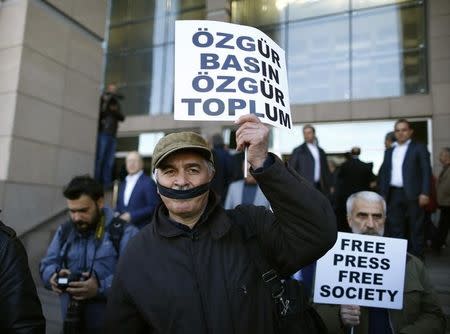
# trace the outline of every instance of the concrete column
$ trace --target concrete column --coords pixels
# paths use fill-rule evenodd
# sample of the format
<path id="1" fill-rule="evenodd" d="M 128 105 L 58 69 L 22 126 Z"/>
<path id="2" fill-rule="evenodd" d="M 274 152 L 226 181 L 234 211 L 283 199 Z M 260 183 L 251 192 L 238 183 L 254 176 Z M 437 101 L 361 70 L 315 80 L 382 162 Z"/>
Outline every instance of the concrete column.
<path id="1" fill-rule="evenodd" d="M 0 4 L 0 97 L 2 122 L 0 122 L 0 207 L 3 211 L 0 217 L 20 234 L 32 228 L 59 212 L 66 206 L 61 193 L 62 187 L 73 175 L 93 172 L 98 114 L 98 99 L 102 73 L 102 44 L 106 19 L 107 1 L 70 0 L 64 1 L 10 0 Z"/>

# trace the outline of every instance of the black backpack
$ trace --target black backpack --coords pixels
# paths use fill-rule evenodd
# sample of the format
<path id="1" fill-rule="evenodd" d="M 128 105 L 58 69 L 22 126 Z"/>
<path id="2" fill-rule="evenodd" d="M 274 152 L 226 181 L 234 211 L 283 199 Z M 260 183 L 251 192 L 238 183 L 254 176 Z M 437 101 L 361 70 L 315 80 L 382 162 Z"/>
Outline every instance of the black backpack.
<path id="1" fill-rule="evenodd" d="M 115 217 L 108 226 L 107 229 L 111 241 L 118 255 L 120 255 L 120 243 L 123 236 L 125 226 L 126 222 L 119 217 Z M 61 230 L 60 245 L 64 245 L 73 229 L 73 224 L 71 220 L 68 220 L 62 225 Z"/>
<path id="2" fill-rule="evenodd" d="M 290 334 L 298 334 L 302 333 L 313 334 L 326 334 L 328 331 L 321 317 L 313 307 L 306 293 L 304 285 L 300 282 L 290 277 L 282 279 L 276 271 L 270 267 L 261 254 L 256 238 L 252 238 L 247 245 L 252 260 L 261 276 L 265 286 L 270 292 L 276 309 L 277 333 Z M 240 228 L 243 235 L 245 236 L 245 228 L 243 222 L 247 221 L 250 219 L 243 211 L 239 210 L 226 210 L 227 214 L 232 221 Z"/>

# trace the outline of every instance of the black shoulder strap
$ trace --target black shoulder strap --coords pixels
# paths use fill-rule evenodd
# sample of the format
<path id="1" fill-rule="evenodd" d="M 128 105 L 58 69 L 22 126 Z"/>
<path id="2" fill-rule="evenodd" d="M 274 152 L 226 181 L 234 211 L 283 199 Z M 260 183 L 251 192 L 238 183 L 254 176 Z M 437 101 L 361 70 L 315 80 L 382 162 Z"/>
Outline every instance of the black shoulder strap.
<path id="1" fill-rule="evenodd" d="M 277 271 L 273 269 L 261 255 L 261 251 L 256 238 L 247 238 L 247 234 L 244 226 L 244 222 L 250 219 L 245 213 L 244 211 L 239 209 L 226 210 L 227 215 L 240 230 L 244 239 L 247 239 L 246 246 L 250 254 L 250 256 L 258 271 L 261 275 L 261 278 L 271 293 L 273 299 L 278 302 L 284 291 L 284 287 Z"/>
<path id="2" fill-rule="evenodd" d="M 120 255 L 120 245 L 122 237 L 123 237 L 125 225 L 126 222 L 120 218 L 119 217 L 115 217 L 111 222 L 108 227 L 108 230 L 111 241 L 118 255 Z"/>
<path id="3" fill-rule="evenodd" d="M 64 223 L 63 223 L 61 227 L 60 242 L 61 247 L 65 244 L 72 230 L 73 226 L 73 224 L 71 220 L 69 220 Z"/>
<path id="4" fill-rule="evenodd" d="M 6 234 L 11 238 L 14 238 L 16 235 L 15 231 L 11 228 L 12 227 L 7 226 L 0 221 L 0 230 L 2 231 Z"/>

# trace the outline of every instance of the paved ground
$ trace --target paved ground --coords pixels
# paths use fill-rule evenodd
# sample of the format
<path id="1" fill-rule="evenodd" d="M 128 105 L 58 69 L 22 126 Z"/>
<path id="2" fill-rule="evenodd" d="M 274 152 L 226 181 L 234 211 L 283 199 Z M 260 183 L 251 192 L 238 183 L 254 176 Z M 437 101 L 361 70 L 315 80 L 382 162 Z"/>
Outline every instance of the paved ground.
<path id="1" fill-rule="evenodd" d="M 446 333 L 450 334 L 450 248 L 448 247 L 443 249 L 440 255 L 437 255 L 430 250 L 427 250 L 425 257 L 425 265 L 427 266 L 431 281 L 432 281 L 441 302 L 444 312 L 447 317 L 447 328 Z M 449 238 L 446 244 L 450 245 Z"/>

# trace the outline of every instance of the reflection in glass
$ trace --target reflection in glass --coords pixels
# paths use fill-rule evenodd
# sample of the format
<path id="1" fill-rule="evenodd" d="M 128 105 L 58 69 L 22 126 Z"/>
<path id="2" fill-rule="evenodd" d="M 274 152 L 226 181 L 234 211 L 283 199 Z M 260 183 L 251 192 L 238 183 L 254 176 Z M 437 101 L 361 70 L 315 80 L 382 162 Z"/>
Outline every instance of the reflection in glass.
<path id="1" fill-rule="evenodd" d="M 127 20 L 128 18 L 128 1 L 126 0 L 111 0 L 111 5 L 110 24 L 115 24 L 120 23 Z"/>
<path id="2" fill-rule="evenodd" d="M 122 102 L 122 106 L 123 112 L 127 115 L 143 115 L 148 114 L 149 104 L 149 99 L 150 85 L 128 85 L 130 86 L 121 87 L 120 92 L 126 97 Z"/>
<path id="3" fill-rule="evenodd" d="M 243 24 L 251 26 L 262 26 L 279 23 L 285 21 L 286 7 L 280 0 L 255 0 L 253 1 L 232 1 L 231 8 L 232 14 L 231 21 L 235 23 Z"/>
<path id="4" fill-rule="evenodd" d="M 353 98 L 375 98 L 424 92 L 425 87 L 425 64 L 420 49 L 425 44 L 424 35 L 423 18 L 420 7 L 409 7 L 401 8 L 390 6 L 370 10 L 357 12 L 352 18 L 352 74 Z"/>
<path id="5" fill-rule="evenodd" d="M 112 0 L 108 45 L 106 59 L 105 82 L 118 82 L 120 92 L 126 97 L 123 103 L 125 115 L 133 115 L 171 113 L 173 109 L 173 76 L 174 60 L 173 56 L 174 24 L 176 19 L 204 19 L 206 14 L 205 9 L 205 0 L 157 0 L 153 1 L 143 0 Z"/>
<path id="6" fill-rule="evenodd" d="M 385 6 L 385 5 L 398 4 L 408 2 L 415 2 L 417 1 L 405 0 L 352 0 L 352 8 L 355 9 L 363 9 L 372 7 Z"/>
<path id="7" fill-rule="evenodd" d="M 153 59 L 152 64 L 151 75 L 148 76 L 151 81 L 151 86 L 152 88 L 150 93 L 149 108 L 149 114 L 160 114 L 162 105 L 163 87 L 165 80 L 167 80 L 164 69 L 164 62 L 166 56 L 164 52 L 165 47 L 157 47 L 153 49 Z"/>
<path id="8" fill-rule="evenodd" d="M 278 42 L 286 51 L 291 102 L 295 104 L 395 96 L 427 92 L 427 74 L 425 12 L 424 2 L 415 0 L 258 0 L 233 0 L 232 5 L 232 21 L 238 23 L 252 25 L 267 33 L 276 40 L 281 36 L 287 35 L 287 41 Z M 272 13 L 260 14 L 267 8 L 274 8 Z"/>
<path id="9" fill-rule="evenodd" d="M 153 56 L 152 51 L 148 51 L 144 52 L 141 52 L 128 55 L 126 59 L 127 83 L 130 84 L 139 84 L 148 83 L 152 75 L 152 70 Z"/>
<path id="10" fill-rule="evenodd" d="M 111 28 L 109 32 L 108 45 L 108 51 L 111 52 L 116 52 L 127 49 L 126 42 L 127 30 L 127 26 L 118 26 L 120 27 Z"/>
<path id="11" fill-rule="evenodd" d="M 166 47 L 165 53 L 165 57 L 164 88 L 163 101 L 162 105 L 163 107 L 161 111 L 163 113 L 169 113 L 173 112 L 173 102 L 174 94 L 173 90 L 174 84 L 174 46 L 175 45 L 171 44 Z"/>
<path id="12" fill-rule="evenodd" d="M 321 0 L 319 1 L 287 1 L 289 4 L 289 13 L 288 20 L 296 20 L 314 17 L 318 17 L 333 14 L 341 13 L 349 11 L 350 1 L 348 0 Z"/>
<path id="13" fill-rule="evenodd" d="M 326 17 L 316 20 L 301 21 L 290 25 L 288 35 L 288 52 L 287 56 L 291 103 L 309 103 L 319 101 L 345 100 L 349 98 L 350 83 L 349 78 L 349 27 L 348 14 L 338 16 Z"/>
<path id="14" fill-rule="evenodd" d="M 110 83 L 115 83 L 120 86 L 126 82 L 125 71 L 125 57 L 119 54 L 111 54 L 107 55 L 107 59 L 105 75 L 105 81 L 106 85 Z"/>

